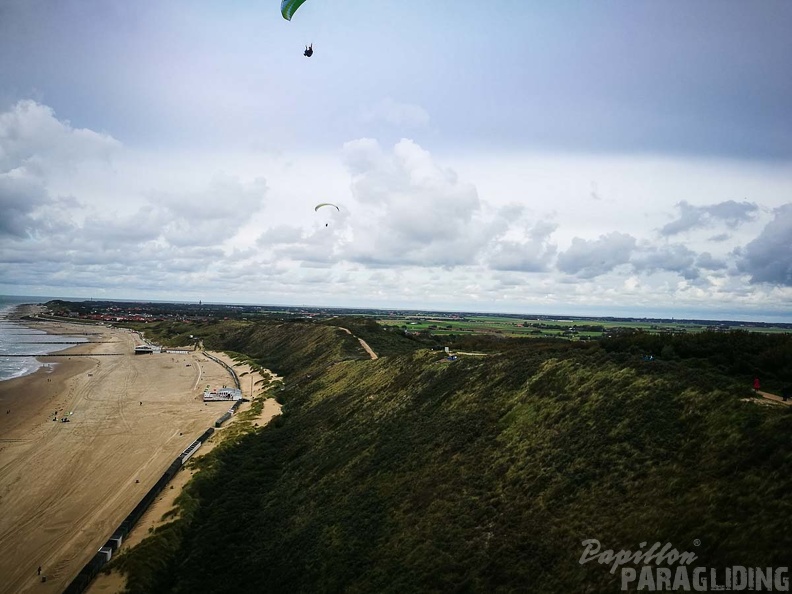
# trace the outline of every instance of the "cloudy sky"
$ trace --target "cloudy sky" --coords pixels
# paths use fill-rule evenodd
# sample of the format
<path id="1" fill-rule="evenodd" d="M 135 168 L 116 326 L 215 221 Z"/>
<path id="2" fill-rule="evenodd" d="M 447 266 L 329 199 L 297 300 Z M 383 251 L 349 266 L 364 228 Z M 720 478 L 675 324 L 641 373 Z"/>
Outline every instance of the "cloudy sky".
<path id="1" fill-rule="evenodd" d="M 307 0 L 290 23 L 281 18 L 278 0 L 0 0 L 0 293 L 15 295 L 419 308 L 557 314 L 686 317 L 792 321 L 792 3 L 785 0 L 487 2 L 460 0 Z M 313 212 L 315 204 L 328 201 L 340 207 Z M 314 43 L 315 55 L 302 57 L 305 44 Z"/>

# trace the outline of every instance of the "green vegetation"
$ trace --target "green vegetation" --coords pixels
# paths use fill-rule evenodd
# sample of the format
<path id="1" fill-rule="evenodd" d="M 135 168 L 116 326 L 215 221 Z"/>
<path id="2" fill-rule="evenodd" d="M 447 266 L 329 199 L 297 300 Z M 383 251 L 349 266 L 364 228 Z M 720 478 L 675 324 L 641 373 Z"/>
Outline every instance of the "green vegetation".
<path id="1" fill-rule="evenodd" d="M 693 333 L 714 330 L 722 331 L 741 330 L 765 333 L 781 333 L 791 331 L 788 324 L 775 325 L 759 323 L 653 320 L 641 319 L 581 318 L 554 318 L 547 316 L 535 316 L 464 314 L 444 314 L 428 312 L 424 314 L 404 315 L 391 315 L 377 320 L 384 326 L 412 333 L 426 333 L 437 337 L 460 336 L 475 334 L 499 335 L 505 337 L 562 337 L 569 340 L 587 340 L 605 337 L 622 332 L 641 331 L 654 334 L 675 333 Z"/>
<path id="2" fill-rule="evenodd" d="M 350 592 L 618 592 L 618 577 L 596 562 L 580 566 L 581 540 L 599 538 L 604 548 L 637 550 L 639 542 L 669 542 L 678 550 L 696 552 L 698 566 L 786 566 L 792 546 L 788 523 L 792 505 L 788 482 L 792 467 L 792 408 L 753 399 L 749 381 L 755 374 L 777 385 L 792 383 L 792 335 L 756 335 L 745 332 L 658 335 L 636 332 L 593 343 L 480 336 L 461 338 L 455 348 L 486 351 L 488 357 L 461 357 L 453 362 L 400 333 L 345 319 L 336 321 L 390 356 L 368 361 L 354 338 L 328 325 L 312 323 L 222 323 L 196 330 L 208 348 L 235 351 L 286 376 L 284 414 L 265 428 L 244 431 L 203 458 L 200 471 L 188 486 L 181 515 L 119 560 L 117 566 L 131 573 L 129 592 Z"/>
<path id="3" fill-rule="evenodd" d="M 368 356 L 355 338 L 336 327 L 293 321 L 284 322 L 272 321 L 251 322 L 247 321 L 210 321 L 193 323 L 172 322 L 138 323 L 125 323 L 124 326 L 143 331 L 148 338 L 167 346 L 181 346 L 190 344 L 198 339 L 205 349 L 231 352 L 239 356 L 244 351 L 245 361 L 259 367 L 269 369 L 280 375 L 315 373 L 334 363 L 349 359 L 368 359 Z"/>
<path id="4" fill-rule="evenodd" d="M 378 324 L 373 318 L 357 317 L 338 317 L 322 322 L 327 325 L 347 328 L 353 335 L 366 341 L 378 356 L 384 356 L 407 353 L 420 348 L 425 348 L 442 344 L 440 340 L 427 335 L 422 336 L 406 335 L 398 329 Z"/>

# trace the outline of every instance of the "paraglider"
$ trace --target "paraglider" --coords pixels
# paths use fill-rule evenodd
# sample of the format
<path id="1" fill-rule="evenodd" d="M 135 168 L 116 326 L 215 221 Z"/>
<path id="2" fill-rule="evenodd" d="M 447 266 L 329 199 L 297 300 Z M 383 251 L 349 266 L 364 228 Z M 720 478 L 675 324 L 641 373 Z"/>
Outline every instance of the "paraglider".
<path id="1" fill-rule="evenodd" d="M 290 20 L 296 11 L 306 0 L 282 0 L 281 5 L 281 12 L 284 19 Z"/>
<path id="2" fill-rule="evenodd" d="M 321 208 L 325 207 L 329 207 L 334 208 L 339 212 L 340 212 L 340 208 L 336 205 L 331 203 L 320 203 L 314 208 L 315 212 L 318 212 Z M 325 223 L 325 227 L 329 227 L 329 223 Z"/>
<path id="3" fill-rule="evenodd" d="M 315 207 L 315 211 L 317 211 L 321 208 L 327 206 L 336 208 L 336 210 L 340 212 L 340 208 L 336 205 L 331 203 L 320 203 Z"/>
<path id="4" fill-rule="evenodd" d="M 307 0 L 281 0 L 281 12 L 284 19 L 290 21 L 296 10 Z M 310 58 L 313 54 L 312 42 L 311 44 L 306 46 L 303 55 Z"/>

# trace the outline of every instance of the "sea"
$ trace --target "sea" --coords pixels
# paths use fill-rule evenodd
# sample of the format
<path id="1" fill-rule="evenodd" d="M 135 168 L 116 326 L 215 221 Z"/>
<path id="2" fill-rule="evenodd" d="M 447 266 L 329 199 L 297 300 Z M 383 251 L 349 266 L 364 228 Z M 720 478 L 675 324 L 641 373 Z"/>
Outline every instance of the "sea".
<path id="1" fill-rule="evenodd" d="M 14 378 L 33 373 L 45 364 L 38 361 L 34 356 L 49 354 L 73 346 L 74 342 L 88 341 L 84 336 L 53 335 L 28 327 L 17 321 L 11 321 L 8 317 L 17 306 L 24 304 L 34 304 L 43 303 L 52 299 L 47 297 L 6 296 L 0 294 L 0 381 Z"/>

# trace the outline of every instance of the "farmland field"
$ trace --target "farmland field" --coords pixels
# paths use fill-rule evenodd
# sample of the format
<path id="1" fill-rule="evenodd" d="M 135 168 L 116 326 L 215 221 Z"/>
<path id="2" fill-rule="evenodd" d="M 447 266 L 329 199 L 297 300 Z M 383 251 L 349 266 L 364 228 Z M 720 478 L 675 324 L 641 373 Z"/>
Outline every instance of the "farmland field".
<path id="1" fill-rule="evenodd" d="M 733 330 L 742 330 L 767 333 L 790 332 L 792 328 L 759 323 L 735 322 L 716 322 L 685 320 L 632 319 L 532 316 L 517 316 L 477 314 L 473 315 L 457 314 L 436 314 L 428 312 L 411 315 L 393 315 L 376 319 L 383 326 L 396 327 L 412 333 L 426 332 L 435 335 L 492 334 L 513 337 L 559 337 L 571 340 L 587 340 L 602 337 L 618 331 L 636 330 L 652 333 L 692 333 L 710 330 L 722 331 Z"/>

